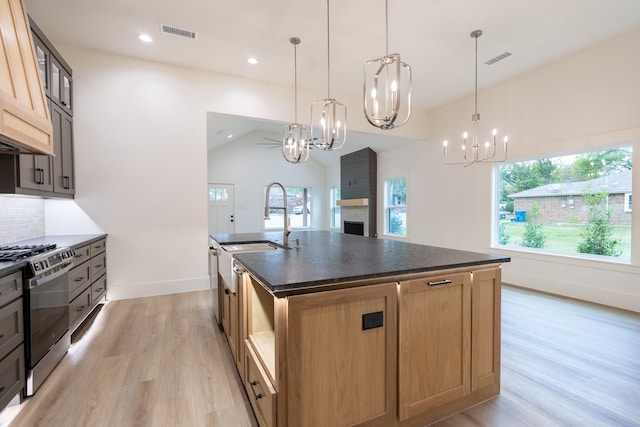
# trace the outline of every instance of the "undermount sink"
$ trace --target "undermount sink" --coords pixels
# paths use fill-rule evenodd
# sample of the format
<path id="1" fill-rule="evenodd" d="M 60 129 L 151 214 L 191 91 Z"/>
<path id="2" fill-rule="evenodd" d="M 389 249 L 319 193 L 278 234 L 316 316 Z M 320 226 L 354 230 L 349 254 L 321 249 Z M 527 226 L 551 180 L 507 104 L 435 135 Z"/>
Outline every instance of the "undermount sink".
<path id="1" fill-rule="evenodd" d="M 254 243 L 232 244 L 221 245 L 224 250 L 228 252 L 236 253 L 245 252 L 259 252 L 275 250 L 282 249 L 274 244 L 267 242 L 258 242 Z"/>

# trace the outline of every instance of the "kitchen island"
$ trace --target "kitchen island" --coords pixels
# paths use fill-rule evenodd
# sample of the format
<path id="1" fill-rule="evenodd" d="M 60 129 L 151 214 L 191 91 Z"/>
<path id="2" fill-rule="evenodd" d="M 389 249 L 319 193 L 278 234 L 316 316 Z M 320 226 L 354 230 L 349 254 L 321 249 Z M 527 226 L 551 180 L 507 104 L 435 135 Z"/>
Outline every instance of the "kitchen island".
<path id="1" fill-rule="evenodd" d="M 260 426 L 339 426 L 343 425 L 424 426 L 497 395 L 500 389 L 500 265 L 511 260 L 506 257 L 321 231 L 292 232 L 289 240 L 291 248 L 257 253 L 240 253 L 236 256 L 242 276 L 237 289 L 236 347 L 234 358 Z M 220 245 L 267 241 L 281 244 L 282 234 L 256 233 L 212 236 Z"/>

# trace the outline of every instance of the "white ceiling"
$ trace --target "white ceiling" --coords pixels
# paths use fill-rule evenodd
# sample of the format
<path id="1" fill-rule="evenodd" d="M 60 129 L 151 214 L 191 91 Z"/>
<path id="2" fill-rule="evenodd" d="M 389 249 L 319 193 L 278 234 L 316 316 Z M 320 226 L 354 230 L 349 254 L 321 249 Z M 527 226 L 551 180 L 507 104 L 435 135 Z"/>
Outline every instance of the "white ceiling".
<path id="1" fill-rule="evenodd" d="M 108 52 L 291 86 L 292 72 L 282 72 L 293 68 L 290 38 L 296 36 L 303 40 L 298 48 L 298 87 L 327 91 L 327 41 L 326 0 L 185 0 L 181 1 L 157 0 L 25 0 L 28 12 L 53 42 L 81 46 Z M 483 34 L 479 41 L 479 89 L 486 87 L 640 26 L 640 0 L 389 0 L 389 50 L 401 54 L 403 60 L 412 67 L 414 86 L 413 95 L 415 108 L 430 109 L 473 93 L 474 42 L 470 35 L 473 30 L 482 29 Z M 331 98 L 362 97 L 362 66 L 365 61 L 382 56 L 385 52 L 383 0 L 332 0 L 330 28 L 331 46 Z M 196 40 L 160 33 L 160 24 L 166 24 L 197 32 Z M 488 67 L 482 62 L 508 51 L 513 55 Z M 155 40 L 149 44 L 141 43 L 136 37 L 141 33 L 149 33 Z M 259 65 L 251 66 L 245 60 L 250 56 L 258 57 Z"/>

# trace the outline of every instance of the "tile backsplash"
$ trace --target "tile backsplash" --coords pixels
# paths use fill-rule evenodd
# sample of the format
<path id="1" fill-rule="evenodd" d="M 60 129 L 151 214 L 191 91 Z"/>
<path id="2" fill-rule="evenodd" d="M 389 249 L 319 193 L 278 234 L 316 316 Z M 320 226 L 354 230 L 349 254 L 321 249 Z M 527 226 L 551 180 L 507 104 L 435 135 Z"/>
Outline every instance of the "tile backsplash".
<path id="1" fill-rule="evenodd" d="M 45 200 L 41 198 L 20 197 L 8 196 L 0 196 L 0 244 L 4 244 L 31 238 L 39 237 L 45 234 Z"/>

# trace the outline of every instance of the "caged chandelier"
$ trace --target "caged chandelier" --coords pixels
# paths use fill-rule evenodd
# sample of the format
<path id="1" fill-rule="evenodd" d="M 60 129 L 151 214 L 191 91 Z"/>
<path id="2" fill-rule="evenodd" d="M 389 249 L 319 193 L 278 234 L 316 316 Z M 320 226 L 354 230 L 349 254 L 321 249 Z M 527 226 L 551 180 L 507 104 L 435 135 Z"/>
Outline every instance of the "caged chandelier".
<path id="1" fill-rule="evenodd" d="M 324 150 L 336 150 L 343 146 L 346 139 L 346 128 L 347 110 L 345 105 L 330 97 L 330 61 L 329 0 L 327 0 L 327 97 L 323 100 L 313 102 L 311 106 L 311 140 L 315 146 Z"/>
<path id="2" fill-rule="evenodd" d="M 471 33 L 471 37 L 475 39 L 475 111 L 472 117 L 472 132 L 470 144 L 468 140 L 469 135 L 465 131 L 463 135 L 462 154 L 462 161 L 454 162 L 449 162 L 448 157 L 448 141 L 444 140 L 444 155 L 445 163 L 449 165 L 461 165 L 468 166 L 480 163 L 499 163 L 506 161 L 508 137 L 506 135 L 503 140 L 503 157 L 496 159 L 496 143 L 497 129 L 493 129 L 492 136 L 492 142 L 486 141 L 484 144 L 484 154 L 481 154 L 481 149 L 478 142 L 478 126 L 480 118 L 477 109 L 477 90 L 478 58 L 478 39 L 482 34 L 482 30 L 476 30 Z"/>
<path id="3" fill-rule="evenodd" d="M 309 157 L 309 137 L 307 128 L 298 123 L 297 116 L 297 45 L 300 44 L 300 39 L 296 37 L 291 37 L 290 42 L 294 48 L 294 123 L 290 124 L 283 129 L 282 152 L 285 159 L 291 163 L 298 163 L 305 162 Z"/>
<path id="4" fill-rule="evenodd" d="M 411 70 L 409 65 L 401 61 L 400 54 L 396 53 L 389 54 L 388 29 L 388 0 L 385 0 L 385 21 L 386 55 L 382 57 L 367 61 L 364 65 L 364 111 L 367 121 L 375 127 L 382 129 L 390 129 L 401 126 L 409 120 L 411 113 L 411 93 L 412 89 Z M 399 121 L 397 116 L 403 111 L 403 116 Z"/>

